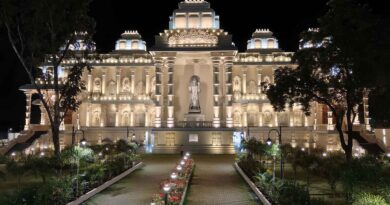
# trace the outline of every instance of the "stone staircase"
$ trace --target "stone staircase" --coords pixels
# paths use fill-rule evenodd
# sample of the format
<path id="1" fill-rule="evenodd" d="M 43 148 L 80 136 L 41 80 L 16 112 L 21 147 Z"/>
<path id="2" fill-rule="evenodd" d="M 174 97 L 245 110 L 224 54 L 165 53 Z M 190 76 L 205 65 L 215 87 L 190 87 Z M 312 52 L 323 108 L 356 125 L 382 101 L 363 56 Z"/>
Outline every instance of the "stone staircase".
<path id="1" fill-rule="evenodd" d="M 386 152 L 387 149 L 383 141 L 377 138 L 374 132 L 369 131 L 364 128 L 364 126 L 359 126 L 353 129 L 354 137 L 359 144 L 364 149 L 370 154 L 376 155 L 377 156 Z"/>
<path id="2" fill-rule="evenodd" d="M 11 153 L 14 151 L 21 151 L 27 148 L 37 139 L 42 135 L 47 133 L 49 129 L 49 126 L 39 125 L 31 125 L 30 129 L 25 131 L 22 131 L 19 136 L 15 139 L 11 141 L 4 147 L 0 150 L 2 155 L 6 155 Z"/>

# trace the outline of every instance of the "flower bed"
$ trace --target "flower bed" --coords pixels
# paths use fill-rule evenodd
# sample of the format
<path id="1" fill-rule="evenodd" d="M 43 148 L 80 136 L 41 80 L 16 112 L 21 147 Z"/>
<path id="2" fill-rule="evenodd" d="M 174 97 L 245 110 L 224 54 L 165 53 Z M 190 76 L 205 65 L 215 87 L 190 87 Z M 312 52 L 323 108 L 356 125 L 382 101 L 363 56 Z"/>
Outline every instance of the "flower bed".
<path id="1" fill-rule="evenodd" d="M 167 200 L 167 204 L 172 205 L 179 205 L 183 204 L 188 186 L 194 169 L 195 164 L 193 159 L 191 159 L 188 152 L 179 162 L 176 166 L 174 171 L 168 179 L 161 181 L 160 186 L 160 193 L 153 195 L 152 205 L 165 205 L 164 201 Z"/>

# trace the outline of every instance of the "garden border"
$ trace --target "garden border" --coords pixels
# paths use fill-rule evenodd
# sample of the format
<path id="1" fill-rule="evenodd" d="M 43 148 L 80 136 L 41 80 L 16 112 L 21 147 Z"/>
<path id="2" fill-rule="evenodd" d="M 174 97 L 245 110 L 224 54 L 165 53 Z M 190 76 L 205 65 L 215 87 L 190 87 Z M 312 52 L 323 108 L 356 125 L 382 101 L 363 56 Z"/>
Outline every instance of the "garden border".
<path id="1" fill-rule="evenodd" d="M 115 183 L 134 171 L 139 168 L 143 165 L 143 162 L 139 162 L 138 164 L 118 175 L 110 180 L 95 188 L 71 202 L 67 203 L 67 205 L 78 205 L 84 202 L 98 193 L 102 191 Z"/>
<path id="2" fill-rule="evenodd" d="M 184 189 L 182 197 L 179 205 L 183 205 L 185 201 L 187 193 L 188 188 L 192 180 L 193 175 L 195 168 L 196 164 L 195 166 L 195 162 L 192 168 L 191 173 L 189 177 L 188 182 L 186 185 L 185 189 Z"/>
<path id="3" fill-rule="evenodd" d="M 243 171 L 235 161 L 234 166 L 236 170 L 241 176 L 249 186 L 256 195 L 260 200 L 263 204 L 264 205 L 272 205 L 268 200 L 256 186 Z"/>

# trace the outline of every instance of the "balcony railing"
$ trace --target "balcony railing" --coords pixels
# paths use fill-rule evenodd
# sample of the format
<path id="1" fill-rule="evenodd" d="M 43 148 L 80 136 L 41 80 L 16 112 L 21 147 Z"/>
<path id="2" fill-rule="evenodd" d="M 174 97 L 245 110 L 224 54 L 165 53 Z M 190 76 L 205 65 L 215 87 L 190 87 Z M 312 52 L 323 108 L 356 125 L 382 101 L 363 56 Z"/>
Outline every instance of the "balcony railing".
<path id="1" fill-rule="evenodd" d="M 175 123 L 175 127 L 182 128 L 212 128 L 213 126 L 213 122 L 211 121 L 179 121 Z"/>

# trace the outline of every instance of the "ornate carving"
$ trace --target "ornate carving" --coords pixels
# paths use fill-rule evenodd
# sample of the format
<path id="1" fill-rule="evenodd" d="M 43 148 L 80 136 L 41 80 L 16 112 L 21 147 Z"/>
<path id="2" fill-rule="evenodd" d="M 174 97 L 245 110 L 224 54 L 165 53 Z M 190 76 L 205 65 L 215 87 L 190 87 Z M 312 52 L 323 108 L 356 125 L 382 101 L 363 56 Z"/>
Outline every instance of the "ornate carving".
<path id="1" fill-rule="evenodd" d="M 206 30 L 198 29 L 191 29 L 189 30 L 184 30 L 181 32 L 172 34 L 168 39 L 168 44 L 172 46 L 181 46 L 192 45 L 197 46 L 212 45 L 216 45 L 218 42 L 218 37 L 210 33 Z"/>

